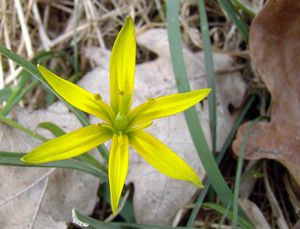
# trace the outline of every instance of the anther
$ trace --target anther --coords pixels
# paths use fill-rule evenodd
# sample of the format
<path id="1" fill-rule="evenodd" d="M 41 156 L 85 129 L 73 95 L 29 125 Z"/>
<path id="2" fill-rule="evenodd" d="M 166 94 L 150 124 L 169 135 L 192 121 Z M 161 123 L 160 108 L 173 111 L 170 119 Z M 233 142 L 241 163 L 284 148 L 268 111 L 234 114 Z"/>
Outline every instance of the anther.
<path id="1" fill-rule="evenodd" d="M 102 100 L 102 96 L 99 94 L 94 94 L 94 98 L 99 101 L 100 100 Z"/>
<path id="2" fill-rule="evenodd" d="M 147 100 L 148 104 L 152 104 L 155 103 L 155 99 L 151 98 L 148 98 Z"/>

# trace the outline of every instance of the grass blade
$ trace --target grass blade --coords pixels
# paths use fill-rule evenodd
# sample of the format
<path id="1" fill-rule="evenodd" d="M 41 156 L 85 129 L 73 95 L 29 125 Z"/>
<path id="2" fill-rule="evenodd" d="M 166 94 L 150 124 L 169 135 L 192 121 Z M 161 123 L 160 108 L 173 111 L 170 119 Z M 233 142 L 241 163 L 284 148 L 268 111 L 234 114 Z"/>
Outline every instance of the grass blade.
<path id="1" fill-rule="evenodd" d="M 200 17 L 200 24 L 203 41 L 204 46 L 203 47 L 204 54 L 205 68 L 207 80 L 208 87 L 212 89 L 212 90 L 208 97 L 209 103 L 209 114 L 210 126 L 212 142 L 212 152 L 214 153 L 216 152 L 217 130 L 217 115 L 216 108 L 217 110 L 216 93 L 215 78 L 212 51 L 210 38 L 207 18 L 205 4 L 203 0 L 198 0 L 198 5 Z"/>
<path id="2" fill-rule="evenodd" d="M 236 228 L 238 223 L 238 210 L 239 212 L 238 203 L 239 191 L 240 187 L 241 177 L 242 172 L 244 155 L 246 150 L 248 138 L 249 138 L 250 132 L 251 129 L 258 119 L 256 119 L 256 121 L 254 121 L 250 122 L 246 129 L 245 134 L 243 137 L 239 155 L 238 159 L 237 168 L 235 179 L 234 194 L 232 210 L 233 208 L 233 228 Z"/>
<path id="3" fill-rule="evenodd" d="M 105 223 L 84 215 L 75 209 L 73 209 L 72 212 L 73 222 L 79 225 L 83 226 L 83 228 L 89 227 L 87 228 L 102 229 L 121 229 L 125 228 L 128 229 L 132 228 L 141 229 L 177 229 L 184 229 L 187 227 L 169 227 L 163 226 L 147 225 L 143 224 L 127 223 L 119 222 L 121 223 Z M 189 227 L 191 228 L 189 229 L 197 229 L 195 228 Z"/>
<path id="4" fill-rule="evenodd" d="M 74 159 L 65 160 L 44 164 L 33 164 L 35 165 L 29 164 L 24 163 L 19 159 L 25 155 L 25 153 L 13 152 L 8 152 L 0 151 L 0 165 L 13 166 L 35 167 L 41 167 L 62 168 L 73 169 L 88 173 L 92 175 L 102 179 L 103 180 L 107 180 L 107 174 L 87 164 Z"/>
<path id="5" fill-rule="evenodd" d="M 49 122 L 42 122 L 38 124 L 37 128 L 41 128 L 51 131 L 51 133 L 55 135 L 57 137 L 61 136 L 65 134 L 65 130 L 64 132 L 60 127 L 53 123 Z"/>
<path id="6" fill-rule="evenodd" d="M 204 134 L 198 115 L 195 108 L 191 108 L 184 113 L 192 139 L 197 150 L 198 154 L 207 173 L 208 178 L 212 184 L 215 190 L 220 197 L 226 207 L 232 198 L 232 193 L 221 174 L 214 158 L 210 150 L 206 140 Z M 190 91 L 190 86 L 188 80 L 185 66 L 183 57 L 182 48 L 180 37 L 179 23 L 178 16 L 179 4 L 179 0 L 167 0 L 167 5 L 168 35 L 171 54 L 173 67 L 178 89 L 179 92 Z"/>
<path id="7" fill-rule="evenodd" d="M 217 0 L 222 9 L 223 9 L 232 21 L 236 26 L 244 40 L 244 41 L 248 42 L 249 34 L 249 27 L 244 21 L 241 17 L 238 12 L 234 6 L 231 1 L 225 0 Z"/>
<path id="8" fill-rule="evenodd" d="M 239 0 L 233 0 L 234 4 L 243 11 L 252 17 L 255 17 L 256 15 L 256 14 L 251 8 L 247 7 L 248 6 L 244 3 L 243 3 Z"/>
<path id="9" fill-rule="evenodd" d="M 219 205 L 212 203 L 204 203 L 203 206 L 214 210 L 222 214 L 223 216 L 226 213 L 227 209 Z M 251 224 L 241 217 L 239 217 L 238 220 L 238 225 L 242 227 L 240 228 L 247 229 L 253 229 L 253 226 Z M 228 210 L 227 216 L 232 222 L 233 218 L 233 212 L 230 210 Z M 233 226 L 232 228 L 234 228 Z"/>
<path id="10" fill-rule="evenodd" d="M 13 92 L 12 91 L 10 88 L 2 88 L 4 89 L 0 89 L 0 102 L 7 101 Z"/>
<path id="11" fill-rule="evenodd" d="M 226 140 L 220 152 L 217 157 L 217 164 L 221 164 L 220 163 L 228 148 L 232 142 L 235 135 L 246 114 L 251 106 L 255 98 L 253 95 L 247 102 L 243 108 L 239 115 L 236 119 Z M 191 214 L 186 225 L 187 227 L 191 226 L 194 222 L 200 209 L 206 195 L 210 186 L 211 185 L 209 181 L 204 181 L 204 186 L 206 186 L 202 189 L 200 194 L 196 201 L 195 206 L 193 209 Z"/>
<path id="12" fill-rule="evenodd" d="M 232 202 L 233 194 L 226 182 L 220 171 L 216 162 L 210 150 L 206 140 L 204 134 L 197 112 L 195 108 L 191 108 L 184 113 L 187 124 L 194 144 L 204 168 L 207 172 L 207 176 L 213 187 L 215 191 L 218 195 L 222 202 L 224 206 L 227 206 Z M 167 0 L 167 5 L 168 36 L 171 55 L 173 68 L 177 85 L 178 91 L 181 92 L 190 91 L 190 87 L 187 76 L 186 69 L 183 56 L 182 47 L 180 36 L 179 23 L 178 17 L 179 5 L 179 0 Z M 241 210 L 241 214 L 247 219 L 246 215 L 242 213 L 243 211 Z"/>

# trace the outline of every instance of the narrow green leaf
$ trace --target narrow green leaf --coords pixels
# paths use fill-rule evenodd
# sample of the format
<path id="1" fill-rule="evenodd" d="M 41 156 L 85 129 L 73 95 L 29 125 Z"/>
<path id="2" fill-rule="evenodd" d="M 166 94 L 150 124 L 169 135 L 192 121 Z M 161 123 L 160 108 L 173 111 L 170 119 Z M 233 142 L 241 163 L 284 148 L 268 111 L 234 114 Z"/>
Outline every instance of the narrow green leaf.
<path id="1" fill-rule="evenodd" d="M 143 224 L 127 223 L 119 222 L 121 223 L 105 223 L 84 215 L 75 209 L 72 210 L 73 223 L 75 223 L 80 226 L 83 226 L 83 228 L 105 229 L 125 229 L 123 228 L 129 229 L 131 228 L 144 229 L 184 229 L 187 227 L 169 227 L 163 226 L 147 225 Z M 190 229 L 194 229 L 196 228 L 190 227 L 188 228 Z"/>
<path id="2" fill-rule="evenodd" d="M 0 89 L 0 102 L 7 101 L 9 97 L 10 97 L 12 93 L 12 89 L 10 88 L 2 88 L 4 89 Z"/>
<path id="3" fill-rule="evenodd" d="M 30 130 L 14 121 L 10 119 L 5 117 L 5 116 L 0 113 L 0 122 L 2 122 L 14 128 L 16 128 L 25 133 L 37 139 L 38 139 L 43 142 L 48 140 L 46 138 Z"/>
<path id="4" fill-rule="evenodd" d="M 37 85 L 39 81 L 38 79 L 34 79 L 29 85 L 27 85 L 28 81 L 30 81 L 31 77 L 30 73 L 27 71 L 23 69 L 18 75 L 20 79 L 17 86 L 13 91 L 13 92 L 5 105 L 1 111 L 2 114 L 6 116 L 11 111 L 13 106 L 15 105 L 26 95 Z M 31 63 L 36 64 L 42 61 L 48 60 L 52 58 L 64 56 L 64 53 L 60 52 L 59 53 L 51 52 L 42 52 L 38 54 L 31 60 Z"/>
<path id="5" fill-rule="evenodd" d="M 237 169 L 235 178 L 234 195 L 232 208 L 233 210 L 233 228 L 236 228 L 238 223 L 238 216 L 239 218 L 238 211 L 239 211 L 238 204 L 239 201 L 238 200 L 240 187 L 241 177 L 242 172 L 244 155 L 246 150 L 247 144 L 248 139 L 250 134 L 250 131 L 258 119 L 255 121 L 250 122 L 246 129 L 245 135 L 243 136 L 242 143 L 238 159 Z"/>
<path id="6" fill-rule="evenodd" d="M 49 122 L 42 122 L 38 124 L 37 128 L 41 128 L 49 130 L 49 131 L 57 137 L 58 137 L 65 134 L 65 130 L 64 132 L 60 127 L 53 123 Z"/>
<path id="7" fill-rule="evenodd" d="M 200 17 L 200 24 L 203 42 L 204 46 L 203 45 L 204 53 L 205 68 L 208 87 L 212 89 L 211 93 L 208 95 L 209 105 L 209 114 L 210 126 L 212 142 L 212 151 L 214 154 L 216 150 L 217 132 L 217 103 L 216 92 L 215 79 L 213 59 L 212 52 L 211 43 L 209 33 L 208 23 L 207 18 L 205 4 L 203 0 L 198 0 L 198 5 Z"/>
<path id="8" fill-rule="evenodd" d="M 233 194 L 226 182 L 220 171 L 216 162 L 210 150 L 206 140 L 204 134 L 196 109 L 192 108 L 184 113 L 191 136 L 194 144 L 196 148 L 201 161 L 207 173 L 207 176 L 213 187 L 216 192 L 220 198 L 224 206 L 228 206 L 231 202 L 233 197 Z M 179 0 L 168 0 L 167 3 L 168 36 L 173 68 L 176 80 L 177 86 L 179 92 L 190 91 L 190 89 L 183 57 L 182 47 L 181 43 L 179 25 L 178 15 L 179 7 Z M 244 214 L 244 215 L 246 219 L 246 215 Z"/>
<path id="9" fill-rule="evenodd" d="M 0 151 L 0 165 L 13 166 L 35 167 L 49 167 L 62 168 L 73 169 L 88 173 L 92 175 L 102 179 L 103 180 L 107 180 L 107 174 L 85 163 L 78 161 L 74 159 L 65 160 L 49 163 L 31 165 L 33 164 L 26 164 L 19 159 L 25 155 L 25 153 L 12 152 L 8 152 Z"/>
<path id="10" fill-rule="evenodd" d="M 241 34 L 244 40 L 244 41 L 248 42 L 249 34 L 249 27 L 241 17 L 238 12 L 234 6 L 231 1 L 225 0 L 217 0 L 222 9 L 223 9 L 232 21 L 237 27 L 237 28 Z"/>
<path id="11" fill-rule="evenodd" d="M 197 112 L 195 108 L 191 108 L 184 113 L 192 139 L 197 150 L 198 154 L 207 173 L 208 178 L 225 206 L 231 201 L 232 197 L 232 193 L 224 179 L 208 146 Z M 190 91 L 190 87 L 187 76 L 186 69 L 184 62 L 180 37 L 179 23 L 178 16 L 179 4 L 179 0 L 168 0 L 167 5 L 168 35 L 173 67 L 178 89 L 179 92 Z"/>
<path id="12" fill-rule="evenodd" d="M 232 142 L 237 130 L 244 119 L 245 116 L 252 104 L 255 98 L 253 95 L 247 102 L 243 108 L 239 115 L 236 119 L 234 123 L 228 136 L 227 137 L 225 142 L 220 152 L 217 157 L 217 164 L 219 165 L 228 148 Z M 211 185 L 209 181 L 204 181 L 204 186 L 206 186 L 202 190 L 196 202 L 188 221 L 186 225 L 188 227 L 192 225 L 193 224 L 200 209 L 207 193 L 210 186 Z"/>
<path id="13" fill-rule="evenodd" d="M 222 214 L 224 216 L 227 210 L 227 209 L 221 206 L 214 203 L 204 203 L 203 206 L 214 210 Z M 242 227 L 240 228 L 247 229 L 253 229 L 253 226 L 246 220 L 241 217 L 239 217 L 238 220 L 238 225 Z M 233 218 L 233 212 L 230 210 L 228 210 L 228 217 L 232 222 Z"/>
<path id="14" fill-rule="evenodd" d="M 251 17 L 255 17 L 256 13 L 244 3 L 243 3 L 239 0 L 233 0 L 233 3 L 244 12 L 251 16 Z"/>

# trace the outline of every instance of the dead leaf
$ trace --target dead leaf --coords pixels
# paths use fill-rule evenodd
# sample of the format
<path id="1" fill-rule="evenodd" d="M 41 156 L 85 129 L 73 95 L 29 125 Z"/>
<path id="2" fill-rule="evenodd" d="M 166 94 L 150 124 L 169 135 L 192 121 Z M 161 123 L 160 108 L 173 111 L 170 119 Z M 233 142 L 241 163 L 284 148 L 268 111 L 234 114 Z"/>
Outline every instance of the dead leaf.
<path id="1" fill-rule="evenodd" d="M 300 2 L 296 0 L 282 0 L 272 1 L 270 0 L 256 17 L 251 26 L 250 35 L 250 51 L 253 64 L 261 76 L 272 96 L 272 103 L 271 122 L 259 122 L 251 130 L 250 136 L 248 140 L 245 158 L 251 160 L 256 159 L 267 158 L 276 160 L 282 163 L 289 171 L 300 187 L 300 126 L 299 122 L 300 112 L 300 80 L 299 76 L 300 68 L 300 56 L 299 58 L 300 46 L 299 40 L 300 38 Z M 248 123 L 246 123 L 240 127 L 235 141 L 233 145 L 234 151 L 237 155 Z"/>
<path id="2" fill-rule="evenodd" d="M 265 165 L 264 168 L 264 175 L 265 173 L 264 179 L 266 191 L 266 194 L 272 210 L 272 215 L 276 221 L 277 225 L 279 229 L 287 229 L 289 228 L 287 223 L 280 206 L 272 189 L 270 185 L 267 170 Z"/>
<path id="3" fill-rule="evenodd" d="M 241 3 L 245 5 L 246 7 L 250 8 L 253 12 L 257 13 L 261 10 L 262 6 L 263 8 L 264 0 L 241 0 Z"/>
<path id="4" fill-rule="evenodd" d="M 59 169 L 32 168 L 10 167 L 0 166 L 0 172 L 1 176 L 0 181 L 0 217 L 0 224 L 2 229 L 27 228 L 34 228 L 38 229 L 43 228 L 66 228 L 66 223 L 71 221 L 71 208 L 81 209 L 86 215 L 91 213 L 95 205 L 97 198 L 97 191 L 99 183 L 99 179 L 75 170 Z M 39 123 L 45 121 L 49 121 L 57 124 L 67 131 L 77 128 L 80 126 L 73 114 L 69 113 L 66 107 L 61 103 L 56 103 L 47 110 L 42 110 L 31 112 L 27 110 L 19 109 L 13 114 L 18 122 L 31 129 L 34 130 Z M 28 152 L 41 143 L 16 130 L 1 124 L 0 127 L 0 150 L 5 151 L 9 151 Z M 48 137 L 52 137 L 48 131 L 37 131 Z"/>
<path id="5" fill-rule="evenodd" d="M 245 212 L 247 212 L 247 216 L 250 218 L 252 223 L 254 224 L 255 228 L 271 229 L 271 228 L 263 214 L 260 208 L 254 203 L 248 199 L 246 198 L 243 198 L 239 199 L 239 204 L 244 211 Z"/>
<path id="6" fill-rule="evenodd" d="M 137 222 L 165 225 L 170 225 L 178 211 L 186 205 L 196 191 L 195 187 L 187 183 L 170 179 L 161 174 L 139 157 L 137 153 L 132 152 L 127 183 L 134 183 L 134 209 Z M 138 44 L 157 54 L 158 58 L 152 61 L 141 64 L 136 66 L 136 70 L 134 98 L 134 106 L 146 101 L 147 98 L 176 93 L 176 86 L 173 74 L 168 44 L 167 33 L 165 29 L 152 29 L 140 34 L 137 38 Z M 245 91 L 245 85 L 238 72 L 234 71 L 230 73 L 226 70 L 234 68 L 234 61 L 228 55 L 215 53 L 214 57 L 215 63 L 215 70 L 219 72 L 217 80 L 218 90 L 218 136 L 217 149 L 220 150 L 231 128 L 234 118 L 230 113 L 228 109 L 229 104 L 235 107 L 239 107 Z M 166 144 L 182 157 L 204 178 L 205 173 L 199 160 L 197 154 L 190 137 L 183 114 L 182 114 L 158 120 L 147 130 Z M 90 91 L 99 93 L 103 96 L 104 100 L 108 101 L 109 91 L 109 71 L 108 67 L 109 59 L 106 58 L 110 56 L 108 51 L 93 47 L 85 50 L 85 55 L 100 66 L 85 76 L 81 85 Z M 203 60 L 204 60 L 203 53 L 193 53 L 184 47 L 184 54 L 186 59 L 188 75 L 190 76 L 191 86 L 195 89 L 206 87 L 206 81 Z M 202 106 L 197 107 L 207 139 L 210 139 L 207 102 L 204 102 Z"/>
<path id="7" fill-rule="evenodd" d="M 293 207 L 295 214 L 299 216 L 300 214 L 300 196 L 299 194 L 300 190 L 295 188 L 293 184 L 293 180 L 291 181 L 288 176 L 284 176 L 284 185 L 286 189 L 290 202 Z"/>

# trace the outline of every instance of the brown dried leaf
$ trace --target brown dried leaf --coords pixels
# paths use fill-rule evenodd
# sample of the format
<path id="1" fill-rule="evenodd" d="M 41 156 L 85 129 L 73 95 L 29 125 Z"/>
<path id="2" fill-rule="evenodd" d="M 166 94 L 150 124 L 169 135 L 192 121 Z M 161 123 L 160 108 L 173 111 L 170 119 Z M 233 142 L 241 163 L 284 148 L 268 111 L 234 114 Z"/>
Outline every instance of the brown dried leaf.
<path id="1" fill-rule="evenodd" d="M 247 216 L 250 218 L 252 223 L 254 224 L 255 228 L 271 229 L 271 228 L 263 214 L 260 208 L 253 202 L 246 198 L 241 198 L 240 200 L 239 198 L 239 203 L 244 212 L 247 212 Z"/>
<path id="2" fill-rule="evenodd" d="M 97 198 L 97 191 L 99 183 L 98 179 L 88 174 L 73 170 L 61 169 L 31 168 L 0 166 L 0 202 L 0 222 L 1 228 L 5 229 L 34 228 L 32 229 L 47 228 L 53 228 L 62 229 L 66 228 L 66 223 L 72 221 L 71 212 L 72 208 L 80 209 L 87 214 L 91 213 L 95 205 Z M 32 130 L 41 122 L 47 121 L 55 123 L 67 131 L 80 127 L 80 125 L 72 113 L 60 102 L 53 105 L 46 110 L 40 110 L 32 112 L 23 109 L 19 109 L 13 113 L 18 122 Z M 5 125 L 0 124 L 0 151 L 7 151 L 28 152 L 41 143 L 29 137 L 22 133 Z M 38 132 L 48 137 L 54 137 L 47 131 L 39 131 Z"/>
<path id="3" fill-rule="evenodd" d="M 271 122 L 259 122 L 251 131 L 245 156 L 246 159 L 258 159 L 265 158 L 274 159 L 282 163 L 289 171 L 298 184 L 300 186 L 300 125 L 299 121 L 300 113 L 300 80 L 299 76 L 300 68 L 300 58 L 299 54 L 300 50 L 300 2 L 296 0 L 269 0 L 252 23 L 250 33 L 250 52 L 253 63 L 255 67 L 260 74 L 272 96 L 272 103 Z M 233 146 L 237 155 L 247 126 L 247 123 L 240 127 L 238 134 Z"/>

